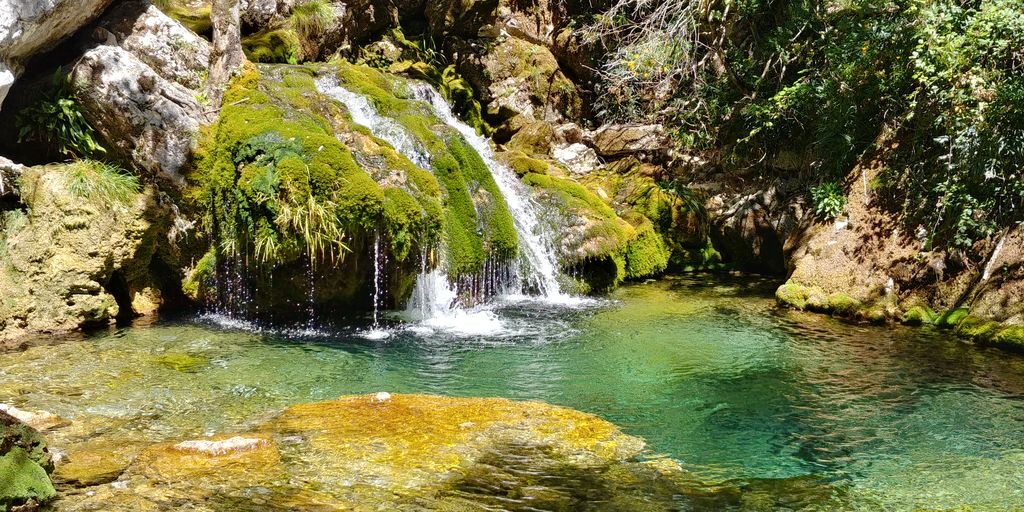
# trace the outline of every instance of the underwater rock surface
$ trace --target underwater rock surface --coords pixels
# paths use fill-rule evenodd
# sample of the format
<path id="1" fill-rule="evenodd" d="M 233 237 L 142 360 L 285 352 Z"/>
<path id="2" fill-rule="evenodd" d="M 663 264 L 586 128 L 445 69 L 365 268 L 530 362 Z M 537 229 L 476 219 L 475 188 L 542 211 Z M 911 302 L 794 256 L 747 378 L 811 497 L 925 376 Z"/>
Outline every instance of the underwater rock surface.
<path id="1" fill-rule="evenodd" d="M 461 398 L 397 393 L 382 401 L 377 393 L 293 406 L 257 428 L 258 432 L 152 445 L 141 452 L 115 483 L 70 490 L 56 506 L 62 510 L 147 510 L 170 506 L 199 510 L 296 508 L 322 510 L 368 510 L 386 507 L 391 510 L 484 510 L 502 500 L 505 508 L 569 509 L 585 501 L 610 497 L 624 510 L 656 497 L 670 503 L 686 476 L 682 469 L 669 459 L 640 460 L 646 443 L 593 415 L 545 403 L 515 401 L 499 398 Z M 94 484 L 105 480 L 81 478 L 77 481 Z M 590 496 L 597 488 L 608 496 Z"/>

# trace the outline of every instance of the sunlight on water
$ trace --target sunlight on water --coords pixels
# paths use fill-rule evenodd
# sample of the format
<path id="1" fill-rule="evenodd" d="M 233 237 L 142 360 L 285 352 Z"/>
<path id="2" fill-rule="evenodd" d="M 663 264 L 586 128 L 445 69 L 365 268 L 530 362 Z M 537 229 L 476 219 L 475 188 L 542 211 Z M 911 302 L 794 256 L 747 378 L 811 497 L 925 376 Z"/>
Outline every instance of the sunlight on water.
<path id="1" fill-rule="evenodd" d="M 743 491 L 727 508 L 754 510 L 759 496 L 789 496 L 791 510 L 900 510 L 970 507 L 980 511 L 1024 508 L 1024 358 L 966 346 L 941 332 L 844 324 L 822 316 L 777 310 L 770 296 L 774 284 L 750 279 L 689 278 L 625 287 L 611 298 L 584 307 L 506 300 L 482 310 L 481 329 L 456 317 L 448 327 L 395 320 L 381 328 L 387 338 L 367 338 L 360 328 L 273 330 L 216 317 L 118 330 L 77 340 L 32 346 L 22 351 L 0 354 L 0 402 L 58 414 L 71 424 L 48 433 L 55 449 L 74 452 L 77 447 L 106 443 L 129 446 L 221 433 L 244 432 L 290 405 L 380 391 L 540 400 L 596 414 L 647 440 L 652 454 L 666 454 L 682 464 L 705 496 L 723 482 Z M 479 474 L 458 488 L 479 497 L 500 491 Z M 531 455 L 509 453 L 495 472 L 514 474 Z M 559 483 L 558 468 L 546 466 L 552 480 Z M 643 492 L 659 493 L 651 482 Z"/>

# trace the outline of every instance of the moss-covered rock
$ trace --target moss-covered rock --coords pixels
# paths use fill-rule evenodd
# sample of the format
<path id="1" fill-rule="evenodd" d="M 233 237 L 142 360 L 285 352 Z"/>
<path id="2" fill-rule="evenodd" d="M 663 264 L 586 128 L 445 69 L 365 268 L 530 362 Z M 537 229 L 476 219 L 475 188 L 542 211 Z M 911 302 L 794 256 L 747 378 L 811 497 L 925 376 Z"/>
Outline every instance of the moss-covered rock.
<path id="1" fill-rule="evenodd" d="M 991 339 L 991 343 L 997 346 L 1011 350 L 1020 351 L 1024 351 L 1024 326 L 1011 326 L 1000 329 Z"/>
<path id="2" fill-rule="evenodd" d="M 98 162 L 81 161 L 68 164 L 28 168 L 21 174 L 20 191 L 25 210 L 8 210 L 0 216 L 0 340 L 40 332 L 64 332 L 144 312 L 133 310 L 132 291 L 162 283 L 152 268 L 161 230 L 166 229 L 166 214 L 156 202 L 154 192 L 141 186 L 136 178 L 125 171 Z"/>
<path id="3" fill-rule="evenodd" d="M 951 310 L 950 310 L 938 317 L 935 321 L 935 325 L 939 327 L 950 328 L 954 328 L 971 313 L 965 308 L 956 308 Z"/>
<path id="4" fill-rule="evenodd" d="M 777 300 L 780 304 L 802 310 L 807 308 L 810 297 L 810 291 L 807 287 L 791 281 L 788 281 L 777 289 L 775 295 Z"/>
<path id="5" fill-rule="evenodd" d="M 408 84 L 402 80 L 369 67 L 342 63 L 338 68 L 338 77 L 346 87 L 369 98 L 379 112 L 394 119 L 420 143 L 430 155 L 432 173 L 442 187 L 445 201 L 444 237 L 447 259 L 446 270 L 454 277 L 473 274 L 482 271 L 485 261 L 492 258 L 507 258 L 516 253 L 518 242 L 513 220 L 503 197 L 489 170 L 481 158 L 457 132 L 440 122 L 425 104 L 412 98 Z"/>
<path id="6" fill-rule="evenodd" d="M 16 506 L 37 505 L 47 502 L 57 495 L 47 473 L 53 470 L 53 465 L 44 440 L 40 434 L 3 411 L 0 411 L 0 484 L 0 509 L 7 510 Z"/>
<path id="7" fill-rule="evenodd" d="M 917 305 L 908 309 L 901 317 L 901 322 L 907 325 L 930 325 L 935 324 L 939 317 L 939 316 L 936 312 L 926 305 Z"/>
<path id="8" fill-rule="evenodd" d="M 301 49 L 299 38 L 295 31 L 289 28 L 271 28 L 258 33 L 242 37 L 242 45 L 244 53 L 250 61 L 260 63 L 271 63 L 296 64 L 299 60 Z"/>

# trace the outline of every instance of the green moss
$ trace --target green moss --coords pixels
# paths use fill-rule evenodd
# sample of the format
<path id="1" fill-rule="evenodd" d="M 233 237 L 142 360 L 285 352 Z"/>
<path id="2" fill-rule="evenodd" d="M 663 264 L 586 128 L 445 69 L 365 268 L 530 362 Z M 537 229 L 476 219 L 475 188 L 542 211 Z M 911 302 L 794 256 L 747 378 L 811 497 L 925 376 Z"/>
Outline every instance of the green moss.
<path id="1" fill-rule="evenodd" d="M 969 310 L 962 308 L 957 308 L 947 312 L 942 315 L 935 321 L 935 325 L 946 328 L 956 327 L 961 321 L 969 315 Z"/>
<path id="2" fill-rule="evenodd" d="M 808 288 L 795 282 L 789 281 L 779 287 L 776 291 L 776 299 L 780 304 L 798 309 L 806 309 L 808 305 L 809 293 Z"/>
<path id="3" fill-rule="evenodd" d="M 670 263 L 675 267 L 685 272 L 689 272 L 711 270 L 721 270 L 727 267 L 722 262 L 722 256 L 713 245 L 710 239 L 706 239 L 704 245 L 700 247 L 694 248 L 683 246 L 679 247 L 675 250 L 670 252 Z"/>
<path id="4" fill-rule="evenodd" d="M 627 278 L 636 279 L 660 274 L 667 268 L 669 255 L 661 236 L 655 232 L 649 221 L 636 230 L 636 236 L 627 244 L 625 252 L 625 273 Z"/>
<path id="5" fill-rule="evenodd" d="M 828 297 L 827 307 L 829 311 L 835 314 L 846 317 L 852 317 L 858 314 L 862 308 L 861 302 L 845 294 L 833 294 Z"/>
<path id="6" fill-rule="evenodd" d="M 341 240 L 345 231 L 375 224 L 383 209 L 383 193 L 377 183 L 360 168 L 349 149 L 335 138 L 329 122 L 312 107 L 317 102 L 308 72 L 297 68 L 273 69 L 284 75 L 261 81 L 259 71 L 249 66 L 232 82 L 225 94 L 225 105 L 218 122 L 208 134 L 199 153 L 198 170 L 189 177 L 194 185 L 190 195 L 200 208 L 208 212 L 205 221 L 207 229 L 218 240 L 217 249 L 230 255 L 241 253 L 255 256 L 258 263 L 271 266 L 291 261 L 304 254 L 313 259 L 333 259 L 342 256 Z"/>
<path id="7" fill-rule="evenodd" d="M 183 278 L 182 289 L 186 296 L 194 300 L 201 300 L 205 297 L 209 290 L 213 290 L 216 271 L 216 250 L 210 249 L 203 257 L 198 260 L 192 270 Z"/>
<path id="8" fill-rule="evenodd" d="M 529 174 L 536 174 L 543 175 L 547 174 L 550 166 L 547 162 L 530 157 L 520 151 L 512 151 L 507 154 L 506 158 L 509 166 L 518 176 L 523 177 Z"/>
<path id="9" fill-rule="evenodd" d="M 13 446 L 6 453 L 0 456 L 0 480 L 3 484 L 0 488 L 0 508 L 7 510 L 14 506 L 23 504 L 30 499 L 40 503 L 44 503 L 56 497 L 56 492 L 45 469 L 41 466 L 25 450 L 18 446 Z"/>
<path id="10" fill-rule="evenodd" d="M 440 122 L 424 104 L 414 100 L 405 83 L 370 67 L 340 63 L 338 67 L 338 78 L 350 89 L 366 96 L 380 113 L 395 120 L 423 145 L 432 156 L 432 173 L 435 181 L 422 174 L 410 173 L 412 179 L 426 190 L 439 186 L 444 198 L 445 214 L 443 226 L 448 272 L 454 275 L 472 274 L 480 271 L 488 258 L 495 257 L 503 258 L 516 253 L 518 241 L 512 217 L 502 195 L 485 163 L 463 138 Z"/>
<path id="11" fill-rule="evenodd" d="M 1024 326 L 1010 326 L 1002 329 L 992 338 L 991 342 L 998 346 L 1014 350 L 1024 350 Z"/>
<path id="12" fill-rule="evenodd" d="M 939 317 L 932 309 L 925 305 L 917 305 L 908 309 L 901 318 L 901 322 L 907 325 L 911 325 L 934 324 Z"/>
<path id="13" fill-rule="evenodd" d="M 203 5 L 199 7 L 190 7 L 178 4 L 172 0 L 171 2 L 162 2 L 169 5 L 159 7 L 163 12 L 197 34 L 204 35 L 211 34 L 212 30 L 211 15 L 211 5 Z"/>
<path id="14" fill-rule="evenodd" d="M 955 330 L 957 334 L 973 341 L 980 343 L 984 343 L 993 339 L 1001 328 L 1001 326 L 998 322 L 970 315 L 966 315 L 956 325 Z"/>
<path id="15" fill-rule="evenodd" d="M 242 45 L 244 53 L 250 61 L 260 63 L 281 63 L 294 64 L 298 62 L 301 49 L 298 37 L 294 30 L 283 28 L 265 30 L 242 38 Z"/>

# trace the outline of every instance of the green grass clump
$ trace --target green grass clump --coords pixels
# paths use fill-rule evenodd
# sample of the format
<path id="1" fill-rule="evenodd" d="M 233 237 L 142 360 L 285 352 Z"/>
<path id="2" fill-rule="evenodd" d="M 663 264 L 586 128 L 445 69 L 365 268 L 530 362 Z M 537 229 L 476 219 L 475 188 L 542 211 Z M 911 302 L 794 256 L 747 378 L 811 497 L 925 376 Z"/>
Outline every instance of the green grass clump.
<path id="1" fill-rule="evenodd" d="M 68 192 L 76 198 L 87 200 L 108 206 L 127 205 L 141 192 L 142 188 L 138 178 L 116 165 L 93 160 L 79 160 L 62 168 Z"/>
<path id="2" fill-rule="evenodd" d="M 295 31 L 304 44 L 311 48 L 315 44 L 316 38 L 330 27 L 335 21 L 335 13 L 330 3 L 324 0 L 313 0 L 294 6 L 290 20 Z"/>

